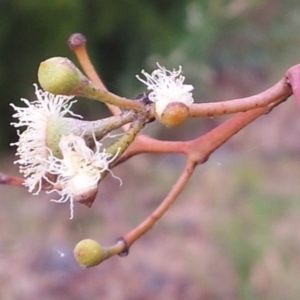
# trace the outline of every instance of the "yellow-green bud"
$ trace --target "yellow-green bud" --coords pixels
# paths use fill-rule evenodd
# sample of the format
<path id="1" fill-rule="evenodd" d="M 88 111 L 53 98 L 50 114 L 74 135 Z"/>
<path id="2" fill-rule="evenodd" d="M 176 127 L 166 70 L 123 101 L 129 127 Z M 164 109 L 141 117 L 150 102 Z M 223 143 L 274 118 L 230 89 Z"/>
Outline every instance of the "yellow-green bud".
<path id="1" fill-rule="evenodd" d="M 41 62 L 38 71 L 38 79 L 40 84 L 43 89 L 49 92 L 54 94 L 67 95 L 76 95 L 78 90 L 82 90 L 88 84 L 88 80 L 76 66 L 68 59 L 64 57 L 54 57 Z"/>
<path id="2" fill-rule="evenodd" d="M 74 249 L 74 255 L 76 260 L 81 266 L 86 267 L 92 267 L 97 265 L 107 258 L 108 254 L 107 250 L 94 240 L 90 239 L 85 239 L 77 243 L 77 244 Z"/>

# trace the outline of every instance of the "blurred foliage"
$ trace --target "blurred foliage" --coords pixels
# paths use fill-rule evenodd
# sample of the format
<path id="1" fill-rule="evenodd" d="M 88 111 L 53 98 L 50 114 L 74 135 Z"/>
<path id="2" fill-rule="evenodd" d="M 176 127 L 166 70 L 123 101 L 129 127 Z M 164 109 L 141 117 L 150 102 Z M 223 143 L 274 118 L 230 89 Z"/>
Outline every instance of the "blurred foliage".
<path id="1" fill-rule="evenodd" d="M 0 80 L 1 98 L 0 109 L 2 114 L 0 150 L 6 148 L 9 142 L 15 140 L 15 134 L 9 123 L 12 111 L 8 105 L 9 102 L 17 103 L 20 97 L 33 98 L 32 84 L 37 81 L 36 74 L 39 63 L 43 60 L 52 56 L 67 56 L 74 60 L 74 56 L 68 48 L 66 42 L 70 34 L 80 31 L 87 36 L 89 51 L 97 69 L 111 91 L 131 97 L 141 91 L 141 86 L 133 76 L 145 68 L 151 72 L 157 60 L 171 69 L 183 64 L 188 81 L 196 85 L 195 94 L 198 101 L 204 101 L 256 93 L 269 78 L 273 77 L 294 62 L 300 40 L 298 36 L 299 20 L 297 12 L 300 6 L 296 0 L 285 3 L 279 0 L 257 1 L 235 0 L 187 0 L 183 1 L 161 0 L 104 0 L 100 1 L 88 0 L 61 0 L 51 1 L 25 0 L 0 0 Z M 94 104 L 79 104 L 82 114 L 91 114 L 96 119 Z"/>
<path id="2" fill-rule="evenodd" d="M 92 56 L 105 81 L 112 90 L 122 91 L 116 87 L 119 79 L 126 70 L 141 70 L 144 58 L 152 52 L 167 53 L 181 39 L 184 29 L 184 9 L 185 1 L 175 2 L 170 0 L 144 1 L 131 0 L 126 1 L 110 0 L 103 1 L 85 0 L 43 1 L 31 0 L 11 1 L 0 2 L 0 60 L 1 64 L 0 75 L 1 103 L 0 107 L 3 117 L 0 135 L 2 148 L 7 145 L 8 135 L 13 132 L 8 126 L 8 117 L 11 113 L 8 103 L 32 93 L 32 83 L 36 82 L 36 74 L 39 63 L 43 60 L 52 56 L 69 56 L 74 57 L 67 46 L 67 39 L 73 32 L 82 32 L 87 36 Z"/>

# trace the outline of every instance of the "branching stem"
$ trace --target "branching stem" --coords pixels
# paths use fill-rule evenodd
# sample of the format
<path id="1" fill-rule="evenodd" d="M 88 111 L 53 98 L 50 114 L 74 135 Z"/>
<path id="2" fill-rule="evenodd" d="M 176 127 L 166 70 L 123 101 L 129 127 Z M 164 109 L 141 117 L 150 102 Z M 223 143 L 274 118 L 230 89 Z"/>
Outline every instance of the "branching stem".
<path id="1" fill-rule="evenodd" d="M 160 205 L 141 223 L 135 228 L 124 236 L 124 239 L 126 243 L 127 247 L 129 247 L 138 239 L 153 227 L 155 224 L 164 214 L 174 202 L 182 190 L 191 176 L 195 168 L 196 164 L 190 160 L 188 160 L 184 169 L 177 181 L 173 186 L 166 197 Z"/>

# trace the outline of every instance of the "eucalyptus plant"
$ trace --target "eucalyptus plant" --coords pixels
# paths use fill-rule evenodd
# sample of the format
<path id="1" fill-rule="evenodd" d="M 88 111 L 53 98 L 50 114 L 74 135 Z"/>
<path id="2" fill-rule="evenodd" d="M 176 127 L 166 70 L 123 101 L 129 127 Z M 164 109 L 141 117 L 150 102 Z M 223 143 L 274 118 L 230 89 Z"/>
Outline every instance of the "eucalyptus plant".
<path id="1" fill-rule="evenodd" d="M 135 155 L 146 153 L 180 153 L 186 156 L 186 163 L 179 177 L 163 200 L 149 216 L 128 233 L 117 239 L 116 243 L 110 246 L 102 246 L 94 240 L 86 239 L 79 242 L 74 249 L 75 257 L 80 264 L 86 267 L 94 266 L 114 255 L 125 256 L 134 242 L 151 229 L 156 222 L 163 216 L 187 184 L 196 167 L 206 162 L 211 154 L 235 134 L 257 118 L 272 111 L 272 109 L 282 103 L 293 94 L 300 101 L 299 83 L 300 64 L 290 68 L 279 82 L 269 89 L 259 94 L 250 97 L 210 103 L 194 103 L 193 93 L 194 87 L 185 83 L 182 66 L 169 70 L 157 63 L 157 68 L 150 73 L 143 70 L 137 78 L 145 87 L 145 92 L 132 99 L 113 94 L 107 89 L 93 67 L 86 50 L 86 38 L 81 34 L 73 34 L 69 39 L 69 45 L 76 55 L 85 75 L 66 57 L 54 57 L 41 62 L 38 71 L 38 80 L 41 88 L 35 85 L 36 101 L 22 100 L 26 107 L 21 107 L 11 104 L 15 111 L 13 117 L 17 119 L 12 125 L 17 128 L 26 127 L 22 132 L 18 130 L 19 140 L 12 145 L 17 147 L 16 154 L 18 158 L 15 162 L 19 167 L 22 178 L 2 173 L 0 179 L 3 184 L 21 185 L 27 188 L 30 193 L 38 194 L 43 191 L 56 195 L 55 202 L 61 203 L 70 202 L 70 219 L 74 218 L 76 202 L 91 207 L 96 197 L 100 184 L 109 173 L 122 183 L 121 178 L 116 177 L 113 172 L 115 166 L 125 162 Z M 187 141 L 176 141 L 158 140 L 145 134 L 141 131 L 148 123 L 157 122 L 169 128 L 179 126 L 190 118 L 200 118 L 234 114 L 229 119 L 206 134 Z M 101 102 L 99 105 L 106 104 L 112 113 L 112 117 L 91 121 L 83 120 L 81 116 L 73 113 L 71 109 L 74 102 L 74 97 L 83 97 Z M 119 136 L 113 132 L 118 129 L 122 131 Z"/>

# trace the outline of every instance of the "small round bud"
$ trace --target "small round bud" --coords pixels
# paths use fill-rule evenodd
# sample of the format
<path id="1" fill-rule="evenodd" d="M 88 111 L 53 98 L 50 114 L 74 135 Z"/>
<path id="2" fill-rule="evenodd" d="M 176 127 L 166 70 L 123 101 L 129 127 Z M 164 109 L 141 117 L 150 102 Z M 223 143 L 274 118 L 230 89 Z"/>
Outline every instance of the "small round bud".
<path id="1" fill-rule="evenodd" d="M 67 95 L 75 95 L 76 91 L 80 90 L 88 84 L 88 80 L 81 72 L 69 59 L 62 57 L 54 57 L 41 62 L 38 71 L 38 79 L 40 84 L 43 89 L 49 92 L 54 94 Z"/>
<path id="2" fill-rule="evenodd" d="M 86 39 L 84 35 L 80 33 L 74 33 L 69 37 L 68 42 L 69 47 L 73 50 L 78 47 L 84 45 L 86 43 Z"/>
<path id="3" fill-rule="evenodd" d="M 92 267 L 97 265 L 107 258 L 107 250 L 94 240 L 90 239 L 85 239 L 83 240 L 82 240 L 78 243 L 77 244 L 74 249 L 74 255 L 76 260 L 81 266 L 86 267 Z"/>
<path id="4" fill-rule="evenodd" d="M 157 115 L 158 118 L 161 123 L 168 127 L 174 127 L 180 125 L 187 120 L 187 119 L 189 115 L 189 110 L 188 106 L 183 103 L 179 102 L 171 102 L 166 106 L 161 115 Z"/>

